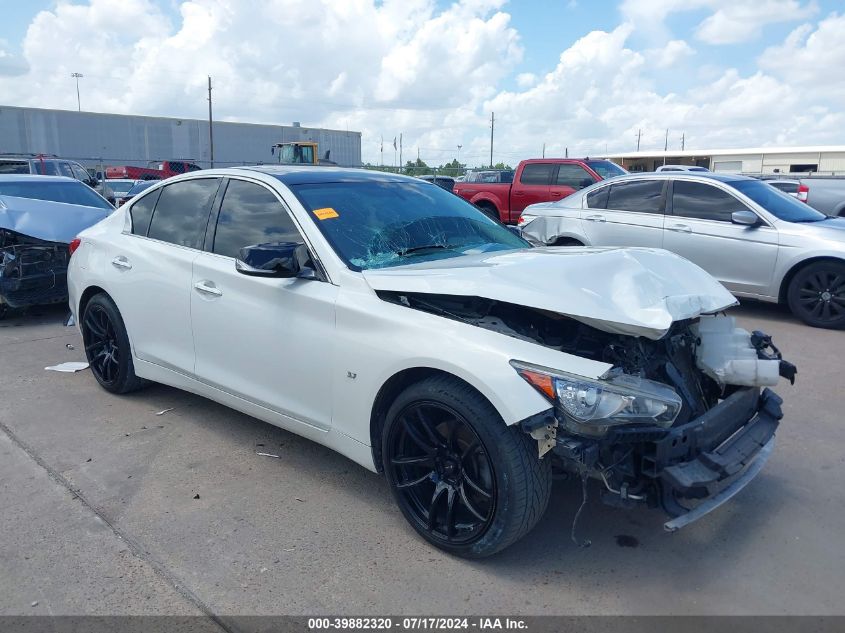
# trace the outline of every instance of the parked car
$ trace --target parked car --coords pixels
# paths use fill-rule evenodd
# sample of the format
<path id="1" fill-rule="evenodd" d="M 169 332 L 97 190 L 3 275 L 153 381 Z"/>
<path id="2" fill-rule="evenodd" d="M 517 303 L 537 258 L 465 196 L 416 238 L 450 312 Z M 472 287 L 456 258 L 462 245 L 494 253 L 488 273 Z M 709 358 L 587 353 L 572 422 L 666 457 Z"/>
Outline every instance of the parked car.
<path id="1" fill-rule="evenodd" d="M 579 476 L 597 478 L 619 502 L 660 505 L 673 517 L 665 526 L 675 530 L 724 502 L 757 474 L 772 449 L 781 401 L 769 388 L 795 369 L 777 357 L 764 334 L 752 337 L 719 312 L 736 303 L 733 295 L 699 267 L 665 251 L 607 249 L 590 252 L 534 247 L 460 198 L 414 178 L 360 169 L 269 167 L 211 169 L 158 183 L 72 242 L 69 298 L 95 379 L 110 393 L 127 393 L 151 380 L 187 389 L 328 446 L 373 471 L 383 472 L 402 513 L 418 533 L 432 544 L 459 555 L 477 557 L 493 554 L 524 536 L 542 516 L 549 499 L 553 460 Z M 703 498 L 693 510 L 683 500 Z"/>
<path id="2" fill-rule="evenodd" d="M 450 192 L 453 191 L 456 181 L 453 177 L 445 176 L 424 175 L 419 177 L 420 179 L 433 183 Z"/>
<path id="3" fill-rule="evenodd" d="M 0 174 L 0 195 L 43 200 L 110 210 L 115 209 L 108 201 L 89 187 L 74 179 L 61 176 L 37 176 L 25 174 L 17 175 Z"/>
<path id="4" fill-rule="evenodd" d="M 656 168 L 654 172 L 711 172 L 708 168 L 700 166 L 673 164 L 666 165 L 662 165 Z"/>
<path id="5" fill-rule="evenodd" d="M 147 181 L 137 181 L 136 184 L 123 195 L 118 202 L 117 206 L 121 206 L 137 195 L 158 183 L 156 180 L 151 180 Z"/>
<path id="6" fill-rule="evenodd" d="M 737 296 L 787 304 L 794 314 L 812 327 L 845 328 L 845 219 L 830 218 L 760 180 L 748 177 L 684 172 L 621 177 L 608 184 L 599 183 L 556 204 L 535 205 L 525 210 L 520 220 L 523 235 L 536 244 L 614 246 L 641 246 L 668 249 L 703 267 Z"/>
<path id="7" fill-rule="evenodd" d="M 29 306 L 65 302 L 67 298 L 66 274 L 69 242 L 81 231 L 107 217 L 114 209 L 89 188 L 81 183 L 60 177 L 22 175 L 18 176 L 0 175 L 0 318 L 6 315 L 9 308 L 20 308 Z M 65 184 L 81 189 L 84 195 L 54 195 L 56 191 L 64 189 Z M 93 205 L 54 202 L 48 198 L 58 198 L 91 201 Z M 51 189 L 51 195 L 39 197 L 32 195 L 31 186 Z M 22 179 L 26 187 L 20 187 Z M 30 197 L 19 197 L 27 193 Z"/>
<path id="8" fill-rule="evenodd" d="M 513 183 L 514 171 L 512 170 L 474 170 L 467 173 L 465 180 L 467 182 L 500 183 Z"/>
<path id="9" fill-rule="evenodd" d="M 522 209 L 531 204 L 564 198 L 576 191 L 606 178 L 627 173 L 609 160 L 579 159 L 535 159 L 520 161 L 511 184 L 503 180 L 496 182 L 467 181 L 455 184 L 454 193 L 475 205 L 488 216 L 507 224 L 516 224 Z"/>
<path id="10" fill-rule="evenodd" d="M 116 207 L 124 203 L 129 191 L 139 183 L 151 181 L 145 181 L 129 179 L 107 179 L 101 183 L 104 186 L 106 195 L 104 196 Z"/>
<path id="11" fill-rule="evenodd" d="M 808 204 L 815 209 L 830 216 L 837 217 L 845 216 L 845 177 L 837 176 L 798 176 L 793 174 L 786 178 L 774 177 L 776 178 L 764 177 L 764 181 L 770 185 L 779 189 Z"/>
<path id="12" fill-rule="evenodd" d="M 38 154 L 0 154 L 0 175 L 36 174 L 41 175 L 62 176 L 78 180 L 93 188 L 97 187 L 99 181 L 89 173 L 87 169 L 77 162 L 60 158 L 54 155 Z"/>
<path id="13" fill-rule="evenodd" d="M 202 168 L 192 162 L 186 161 L 168 161 L 158 162 L 154 161 L 149 163 L 148 167 L 126 166 L 110 166 L 105 168 L 106 179 L 160 180 L 168 178 L 172 176 L 199 170 Z"/>

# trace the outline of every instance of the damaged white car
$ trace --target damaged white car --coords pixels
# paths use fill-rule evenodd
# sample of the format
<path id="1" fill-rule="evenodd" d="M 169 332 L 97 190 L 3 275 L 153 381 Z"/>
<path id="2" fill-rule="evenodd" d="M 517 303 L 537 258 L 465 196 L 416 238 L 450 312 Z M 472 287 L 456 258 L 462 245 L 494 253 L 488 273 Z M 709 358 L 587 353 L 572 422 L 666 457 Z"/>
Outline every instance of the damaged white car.
<path id="1" fill-rule="evenodd" d="M 433 544 L 457 555 L 480 557 L 500 551 L 526 534 L 541 517 L 549 501 L 553 462 L 582 480 L 596 479 L 610 503 L 657 505 L 671 516 L 666 529 L 678 529 L 729 499 L 757 474 L 771 451 L 781 414 L 779 397 L 767 388 L 796 373 L 764 334 L 741 331 L 723 311 L 736 299 L 699 267 L 662 250 L 533 248 L 505 227 L 435 185 L 402 176 L 336 168 L 259 167 L 206 170 L 163 181 L 78 237 L 69 267 L 70 306 L 79 323 L 94 377 L 107 390 L 123 394 L 152 380 L 192 391 L 331 447 L 373 471 L 384 472 L 401 511 L 416 531 Z"/>

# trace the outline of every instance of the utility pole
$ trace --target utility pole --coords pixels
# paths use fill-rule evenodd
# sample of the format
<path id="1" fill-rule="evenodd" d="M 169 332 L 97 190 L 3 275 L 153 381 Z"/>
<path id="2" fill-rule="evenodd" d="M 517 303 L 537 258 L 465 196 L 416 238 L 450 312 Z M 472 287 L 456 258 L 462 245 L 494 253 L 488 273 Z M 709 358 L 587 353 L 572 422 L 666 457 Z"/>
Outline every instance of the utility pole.
<path id="1" fill-rule="evenodd" d="M 637 140 L 637 150 L 635 151 L 639 152 L 640 151 L 641 133 L 642 133 L 641 129 L 638 129 Z"/>
<path id="2" fill-rule="evenodd" d="M 400 133 L 399 140 L 399 161 L 400 173 L 403 166 L 402 158 L 403 142 L 403 135 L 404 134 Z"/>
<path id="3" fill-rule="evenodd" d="M 383 151 L 383 134 L 381 135 L 380 148 L 380 152 L 381 156 L 380 163 L 382 167 L 384 166 Z"/>
<path id="4" fill-rule="evenodd" d="M 668 150 L 668 137 L 669 131 L 670 130 L 666 129 L 665 139 L 664 146 L 664 150 L 663 165 L 667 164 L 666 163 L 666 156 L 665 154 Z"/>
<path id="5" fill-rule="evenodd" d="M 491 112 L 491 126 L 490 149 L 490 168 L 492 169 L 494 164 L 493 163 L 493 149 L 494 129 L 494 125 L 495 121 L 493 112 Z"/>
<path id="6" fill-rule="evenodd" d="M 542 158 L 545 158 L 545 154 L 546 144 L 544 141 L 542 148 Z"/>
<path id="7" fill-rule="evenodd" d="M 81 112 L 81 104 L 79 88 L 79 78 L 83 78 L 84 76 L 83 74 L 77 72 L 71 73 L 71 77 L 76 79 L 76 86 L 78 105 L 78 111 Z"/>
<path id="8" fill-rule="evenodd" d="M 214 168 L 214 154 L 213 131 L 212 101 L 212 81 L 210 76 L 208 76 L 208 102 L 209 112 L 208 116 L 209 132 L 210 160 L 210 167 Z"/>
<path id="9" fill-rule="evenodd" d="M 463 145 L 459 144 L 457 146 L 457 156 L 458 168 L 460 168 L 460 151 Z"/>
<path id="10" fill-rule="evenodd" d="M 682 133 L 681 144 L 681 150 L 684 151 L 685 147 L 685 133 Z"/>

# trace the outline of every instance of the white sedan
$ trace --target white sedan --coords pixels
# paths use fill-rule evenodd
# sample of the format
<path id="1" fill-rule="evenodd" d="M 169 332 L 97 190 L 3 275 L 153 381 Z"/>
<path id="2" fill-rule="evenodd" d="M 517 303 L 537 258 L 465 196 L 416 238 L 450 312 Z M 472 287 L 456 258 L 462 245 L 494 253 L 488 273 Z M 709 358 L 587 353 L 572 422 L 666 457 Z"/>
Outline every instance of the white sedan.
<path id="1" fill-rule="evenodd" d="M 94 377 L 108 391 L 122 395 L 153 380 L 191 391 L 331 447 L 367 468 L 384 473 L 406 520 L 428 541 L 459 556 L 480 557 L 497 552 L 524 536 L 540 519 L 549 501 L 553 460 L 585 481 L 593 477 L 617 503 L 660 505 L 672 518 L 665 527 L 675 530 L 726 501 L 757 474 L 771 451 L 780 415 L 779 398 L 766 387 L 795 374 L 767 340 L 735 328 L 732 318 L 720 314 L 735 298 L 699 267 L 661 250 L 535 248 L 464 201 L 434 185 L 398 175 L 325 167 L 257 167 L 204 170 L 160 182 L 72 241 L 69 274 L 70 307 L 81 330 Z"/>

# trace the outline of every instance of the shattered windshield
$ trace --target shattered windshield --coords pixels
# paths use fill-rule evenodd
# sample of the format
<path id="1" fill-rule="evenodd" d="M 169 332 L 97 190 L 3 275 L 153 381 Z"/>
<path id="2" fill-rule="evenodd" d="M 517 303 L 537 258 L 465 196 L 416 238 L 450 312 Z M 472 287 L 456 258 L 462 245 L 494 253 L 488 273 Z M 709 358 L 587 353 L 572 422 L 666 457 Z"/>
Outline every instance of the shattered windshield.
<path id="1" fill-rule="evenodd" d="M 289 185 L 291 189 L 308 212 L 312 214 L 316 224 L 338 254 L 350 268 L 358 271 L 491 251 L 528 248 L 529 244 L 502 225 L 490 219 L 470 204 L 439 187 L 427 183 L 370 181 Z"/>

